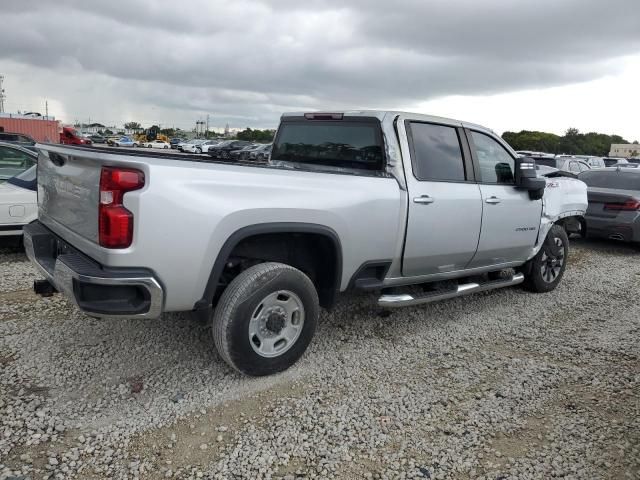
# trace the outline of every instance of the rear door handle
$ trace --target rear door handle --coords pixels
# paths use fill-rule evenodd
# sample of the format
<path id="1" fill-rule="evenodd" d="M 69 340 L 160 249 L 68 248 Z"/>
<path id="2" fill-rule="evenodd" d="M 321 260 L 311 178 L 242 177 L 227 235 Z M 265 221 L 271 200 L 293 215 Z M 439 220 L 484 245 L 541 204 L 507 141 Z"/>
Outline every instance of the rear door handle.
<path id="1" fill-rule="evenodd" d="M 495 196 L 491 196 L 491 197 L 485 199 L 485 202 L 491 204 L 497 204 L 501 202 L 501 201 L 502 200 Z"/>
<path id="2" fill-rule="evenodd" d="M 428 195 L 423 195 L 419 197 L 414 197 L 413 202 L 419 204 L 430 204 L 434 202 L 434 198 L 433 198 Z"/>

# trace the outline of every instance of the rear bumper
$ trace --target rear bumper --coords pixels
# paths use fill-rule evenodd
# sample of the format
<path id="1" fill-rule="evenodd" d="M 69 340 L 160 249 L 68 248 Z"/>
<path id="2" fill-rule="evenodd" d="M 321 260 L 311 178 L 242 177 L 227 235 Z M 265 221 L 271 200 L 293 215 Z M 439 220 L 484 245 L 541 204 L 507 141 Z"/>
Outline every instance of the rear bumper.
<path id="1" fill-rule="evenodd" d="M 599 237 L 630 242 L 640 242 L 640 215 L 635 218 L 617 218 L 605 219 L 586 214 L 585 218 L 587 231 L 587 236 Z"/>
<path id="2" fill-rule="evenodd" d="M 158 318 L 162 312 L 164 293 L 161 285 L 150 270 L 142 268 L 110 268 L 102 266 L 71 246 L 39 222 L 36 221 L 24 227 L 24 243 L 26 254 L 30 260 L 53 286 L 74 302 L 79 309 L 92 316 L 104 318 Z"/>

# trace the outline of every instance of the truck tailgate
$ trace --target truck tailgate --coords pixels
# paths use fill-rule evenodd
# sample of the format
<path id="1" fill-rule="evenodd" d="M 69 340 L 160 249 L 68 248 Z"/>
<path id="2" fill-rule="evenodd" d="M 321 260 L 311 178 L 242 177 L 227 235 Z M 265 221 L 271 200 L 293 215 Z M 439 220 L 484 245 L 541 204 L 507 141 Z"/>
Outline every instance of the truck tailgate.
<path id="1" fill-rule="evenodd" d="M 56 152 L 52 149 L 40 150 L 38 161 L 38 212 L 40 220 L 54 230 L 59 230 L 59 225 L 88 240 L 97 243 L 98 239 L 98 215 L 99 189 L 101 165 L 93 159 L 89 159 L 82 156 Z"/>

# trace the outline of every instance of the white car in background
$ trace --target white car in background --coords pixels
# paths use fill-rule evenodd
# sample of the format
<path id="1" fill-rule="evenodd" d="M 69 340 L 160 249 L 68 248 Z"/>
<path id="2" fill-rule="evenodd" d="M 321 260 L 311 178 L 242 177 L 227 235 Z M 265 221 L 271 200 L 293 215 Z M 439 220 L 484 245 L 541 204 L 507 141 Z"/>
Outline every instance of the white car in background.
<path id="1" fill-rule="evenodd" d="M 198 144 L 204 141 L 205 140 L 199 139 L 192 139 L 179 143 L 176 148 L 180 151 L 184 151 L 185 147 L 191 149 L 192 147 L 190 146 Z"/>
<path id="2" fill-rule="evenodd" d="M 0 236 L 4 237 L 9 236 L 18 236 L 23 234 L 22 230 L 25 225 L 37 219 L 38 210 L 37 197 L 36 164 L 28 169 L 0 184 Z"/>
<path id="3" fill-rule="evenodd" d="M 167 142 L 160 140 L 153 140 L 153 141 L 141 143 L 141 147 L 149 148 L 170 149 L 170 144 Z"/>
<path id="4" fill-rule="evenodd" d="M 194 140 L 184 144 L 181 151 L 188 153 L 197 153 L 199 154 L 204 153 L 208 153 L 209 147 L 210 147 L 219 143 L 218 141 L 210 140 L 204 140 L 200 139 L 198 140 Z"/>

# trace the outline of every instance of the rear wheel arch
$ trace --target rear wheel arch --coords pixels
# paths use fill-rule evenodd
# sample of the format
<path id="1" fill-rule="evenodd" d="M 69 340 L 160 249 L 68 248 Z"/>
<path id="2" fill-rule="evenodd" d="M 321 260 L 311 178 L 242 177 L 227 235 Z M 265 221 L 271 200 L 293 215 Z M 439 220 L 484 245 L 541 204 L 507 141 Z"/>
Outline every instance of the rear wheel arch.
<path id="1" fill-rule="evenodd" d="M 289 222 L 279 222 L 252 225 L 237 230 L 224 243 L 215 260 L 202 297 L 194 306 L 194 311 L 202 311 L 201 319 L 209 319 L 214 303 L 222 292 L 220 285 L 223 275 L 229 275 L 229 263 L 238 255 L 251 256 L 252 252 L 257 252 L 256 263 L 276 261 L 291 265 L 309 275 L 317 289 L 321 307 L 332 308 L 341 286 L 343 264 L 341 243 L 337 233 L 331 228 L 320 224 Z M 282 242 L 286 242 L 286 248 L 282 248 Z M 259 251 L 255 245 L 260 244 Z"/>

